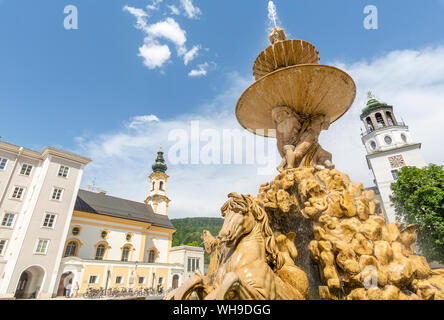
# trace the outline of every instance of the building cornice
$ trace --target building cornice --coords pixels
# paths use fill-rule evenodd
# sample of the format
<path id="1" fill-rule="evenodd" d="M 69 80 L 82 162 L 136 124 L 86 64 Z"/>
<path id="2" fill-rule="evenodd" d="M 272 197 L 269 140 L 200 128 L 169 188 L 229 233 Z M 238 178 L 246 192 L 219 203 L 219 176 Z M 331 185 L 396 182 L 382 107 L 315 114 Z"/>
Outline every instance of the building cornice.
<path id="1" fill-rule="evenodd" d="M 40 152 L 29 149 L 15 145 L 2 141 L 0 141 L 0 150 L 7 151 L 16 154 L 39 160 L 43 160 L 50 155 L 55 156 L 73 161 L 81 164 L 86 165 L 92 161 L 91 159 L 84 157 L 68 152 L 48 146 L 44 148 L 42 152 Z"/>

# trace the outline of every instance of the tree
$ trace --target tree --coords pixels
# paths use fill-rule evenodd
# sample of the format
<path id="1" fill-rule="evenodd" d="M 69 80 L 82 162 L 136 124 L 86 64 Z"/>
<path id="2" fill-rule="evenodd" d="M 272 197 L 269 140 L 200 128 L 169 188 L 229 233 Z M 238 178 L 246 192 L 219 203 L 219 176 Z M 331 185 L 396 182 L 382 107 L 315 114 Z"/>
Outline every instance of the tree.
<path id="1" fill-rule="evenodd" d="M 414 167 L 405 167 L 400 170 L 399 177 L 391 186 L 393 193 L 391 199 L 394 205 L 396 211 L 396 215 L 400 222 L 404 222 L 410 224 L 414 224 L 418 229 L 418 243 L 423 254 L 430 260 L 444 263 L 444 171 L 443 166 L 438 166 L 432 164 L 422 169 Z"/>

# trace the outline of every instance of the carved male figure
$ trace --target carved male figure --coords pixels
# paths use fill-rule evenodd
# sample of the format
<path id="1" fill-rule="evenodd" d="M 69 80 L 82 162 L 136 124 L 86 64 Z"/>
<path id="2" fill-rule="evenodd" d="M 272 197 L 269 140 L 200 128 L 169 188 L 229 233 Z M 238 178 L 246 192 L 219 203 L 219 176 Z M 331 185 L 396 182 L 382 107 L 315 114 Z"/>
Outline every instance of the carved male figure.
<path id="1" fill-rule="evenodd" d="M 278 149 L 283 159 L 277 170 L 281 171 L 301 166 L 320 165 L 330 169 L 334 168 L 331 154 L 325 150 L 319 145 L 318 140 L 321 131 L 329 128 L 330 123 L 327 117 L 323 115 L 318 115 L 310 117 L 304 117 L 294 112 L 291 108 L 284 106 L 277 106 L 272 111 L 272 116 L 273 120 L 276 125 L 276 133 Z"/>

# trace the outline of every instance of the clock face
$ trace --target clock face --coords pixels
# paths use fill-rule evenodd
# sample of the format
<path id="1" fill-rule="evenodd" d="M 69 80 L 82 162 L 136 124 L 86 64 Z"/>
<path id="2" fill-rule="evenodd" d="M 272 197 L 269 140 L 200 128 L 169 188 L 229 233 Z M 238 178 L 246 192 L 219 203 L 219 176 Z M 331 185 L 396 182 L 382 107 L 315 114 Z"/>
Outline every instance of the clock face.
<path id="1" fill-rule="evenodd" d="M 397 156 L 388 157 L 388 158 L 391 168 L 398 168 L 406 166 L 402 155 L 395 155 Z"/>

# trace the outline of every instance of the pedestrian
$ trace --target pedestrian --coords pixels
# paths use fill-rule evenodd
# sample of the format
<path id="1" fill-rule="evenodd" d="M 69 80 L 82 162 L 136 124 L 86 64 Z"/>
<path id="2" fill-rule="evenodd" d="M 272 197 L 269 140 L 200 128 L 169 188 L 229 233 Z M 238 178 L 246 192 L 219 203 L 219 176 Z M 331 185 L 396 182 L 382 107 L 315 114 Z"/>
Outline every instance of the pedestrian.
<path id="1" fill-rule="evenodd" d="M 79 285 L 77 281 L 76 282 L 74 289 L 74 292 L 73 296 L 76 297 L 78 297 Z"/>
<path id="2" fill-rule="evenodd" d="M 65 297 L 69 298 L 71 293 L 72 284 L 70 283 L 68 283 L 65 287 Z"/>

